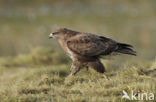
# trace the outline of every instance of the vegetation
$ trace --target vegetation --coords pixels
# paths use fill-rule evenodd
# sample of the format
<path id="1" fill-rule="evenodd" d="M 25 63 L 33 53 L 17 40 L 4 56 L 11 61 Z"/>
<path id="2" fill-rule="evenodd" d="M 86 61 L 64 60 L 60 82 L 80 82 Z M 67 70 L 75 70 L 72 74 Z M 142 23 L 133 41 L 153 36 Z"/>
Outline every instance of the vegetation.
<path id="1" fill-rule="evenodd" d="M 156 27 L 156 5 L 156 0 L 95 0 L 52 0 L 0 0 L 0 102 L 131 102 L 130 100 L 122 99 L 121 98 L 123 94 L 122 91 L 124 90 L 129 93 L 133 90 L 136 92 L 140 91 L 140 93 L 149 92 L 154 93 L 156 101 L 156 48 L 155 44 L 156 32 L 155 25 Z M 102 61 L 106 67 L 107 72 L 102 75 L 91 69 L 88 72 L 85 68 L 74 77 L 68 76 L 70 74 L 69 70 L 71 62 L 55 40 L 48 40 L 48 35 L 56 27 L 66 27 L 75 30 L 93 33 L 106 36 L 118 41 L 132 44 L 137 52 L 138 56 L 135 57 L 122 55 L 114 57 L 108 60 L 102 60 Z"/>
<path id="2" fill-rule="evenodd" d="M 133 89 L 136 93 L 139 89 L 140 92 L 150 92 L 156 94 L 155 89 L 156 91 L 156 61 L 145 63 L 143 64 L 138 62 L 130 65 L 126 64 L 120 68 L 116 69 L 116 70 L 107 63 L 105 63 L 107 71 L 104 75 L 98 73 L 91 69 L 90 68 L 88 72 L 86 69 L 83 70 L 75 76 L 68 76 L 70 72 L 69 73 L 70 64 L 66 63 L 62 64 L 62 60 L 57 60 L 60 64 L 54 62 L 54 64 L 47 64 L 48 62 L 44 63 L 45 60 L 46 62 L 46 58 L 43 54 L 41 58 L 40 57 L 32 61 L 33 53 L 32 56 L 26 55 L 15 57 L 13 61 L 9 59 L 5 59 L 1 60 L 0 75 L 0 100 L 3 102 L 14 102 L 18 101 L 27 102 L 89 102 L 93 102 L 97 101 L 100 102 L 104 102 L 108 100 L 108 102 L 126 102 L 129 100 L 121 100 L 122 94 L 123 96 L 122 90 L 127 90 L 125 91 L 129 92 Z M 35 56 L 42 55 L 37 51 Z M 56 58 L 54 54 L 51 58 Z M 6 62 L 10 62 L 7 65 Z M 42 58 L 45 57 L 44 61 Z"/>

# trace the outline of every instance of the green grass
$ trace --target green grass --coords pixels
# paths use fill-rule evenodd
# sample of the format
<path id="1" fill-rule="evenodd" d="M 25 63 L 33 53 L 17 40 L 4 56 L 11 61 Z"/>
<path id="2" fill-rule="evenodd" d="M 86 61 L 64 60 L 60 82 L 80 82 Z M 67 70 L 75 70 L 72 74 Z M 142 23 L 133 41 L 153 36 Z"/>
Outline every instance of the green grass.
<path id="1" fill-rule="evenodd" d="M 145 92 L 152 92 L 156 95 L 156 91 L 155 93 L 156 87 L 156 61 L 148 62 L 147 66 L 146 64 L 142 65 L 140 63 L 136 64 L 126 65 L 118 70 L 109 70 L 103 75 L 98 73 L 91 69 L 90 68 L 88 72 L 84 69 L 75 76 L 68 76 L 69 72 L 70 64 L 53 65 L 45 66 L 47 65 L 41 66 L 36 65 L 32 67 L 25 67 L 19 66 L 21 67 L 8 66 L 10 67 L 2 66 L 0 68 L 1 72 L 0 73 L 0 101 L 3 102 L 18 102 L 16 101 L 23 102 L 96 102 L 94 101 L 100 102 L 104 102 L 108 100 L 108 102 L 131 102 L 127 100 L 121 100 L 122 94 L 122 90 L 126 90 L 128 93 L 131 90 Z M 106 68 L 109 69 L 109 67 Z"/>

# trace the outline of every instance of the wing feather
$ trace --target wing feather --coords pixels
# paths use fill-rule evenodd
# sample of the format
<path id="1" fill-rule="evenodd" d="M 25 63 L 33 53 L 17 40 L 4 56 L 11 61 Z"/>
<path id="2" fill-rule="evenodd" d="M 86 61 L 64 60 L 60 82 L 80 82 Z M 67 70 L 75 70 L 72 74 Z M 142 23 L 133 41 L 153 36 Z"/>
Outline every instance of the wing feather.
<path id="1" fill-rule="evenodd" d="M 116 49 L 116 42 L 108 38 L 101 36 L 99 36 L 91 34 L 79 34 L 75 36 L 68 40 L 67 43 L 68 48 L 75 53 L 83 56 L 95 56 L 104 55 L 108 54 L 112 52 Z"/>

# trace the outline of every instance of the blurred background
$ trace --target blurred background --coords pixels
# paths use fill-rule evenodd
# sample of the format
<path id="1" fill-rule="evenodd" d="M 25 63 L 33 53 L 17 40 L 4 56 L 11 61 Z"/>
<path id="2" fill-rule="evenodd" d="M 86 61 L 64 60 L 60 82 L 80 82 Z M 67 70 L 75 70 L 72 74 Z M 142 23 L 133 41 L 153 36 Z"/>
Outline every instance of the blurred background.
<path id="1" fill-rule="evenodd" d="M 9 60 L 9 62 L 14 61 L 13 64 L 17 65 L 23 63 L 27 64 L 34 63 L 45 63 L 43 64 L 57 63 L 59 62 L 64 63 L 68 62 L 68 57 L 64 53 L 57 42 L 54 40 L 49 40 L 48 37 L 49 33 L 54 29 L 60 27 L 65 27 L 74 30 L 85 32 L 93 33 L 105 36 L 124 43 L 128 43 L 133 45 L 135 49 L 138 53 L 137 57 L 126 56 L 123 58 L 119 58 L 118 63 L 124 61 L 126 57 L 132 60 L 132 61 L 137 60 L 142 61 L 151 60 L 155 59 L 156 51 L 156 4 L 156 0 L 0 0 L 0 51 L 1 63 L 8 65 L 8 61 Z M 3 59 L 5 58 L 9 59 L 6 62 Z"/>

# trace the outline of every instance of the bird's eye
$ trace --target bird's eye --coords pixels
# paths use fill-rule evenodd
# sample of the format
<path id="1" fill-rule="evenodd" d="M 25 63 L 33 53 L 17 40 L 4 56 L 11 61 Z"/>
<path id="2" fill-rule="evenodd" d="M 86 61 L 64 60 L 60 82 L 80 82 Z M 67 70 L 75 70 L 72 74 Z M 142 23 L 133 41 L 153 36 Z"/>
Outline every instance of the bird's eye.
<path id="1" fill-rule="evenodd" d="M 58 32 L 53 32 L 52 34 L 54 35 L 60 33 Z"/>

